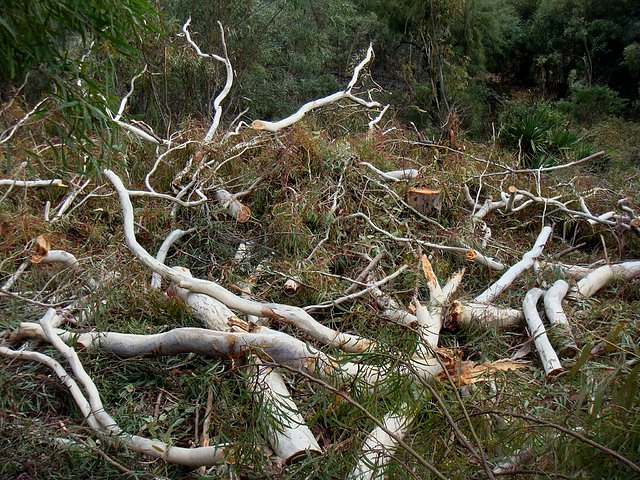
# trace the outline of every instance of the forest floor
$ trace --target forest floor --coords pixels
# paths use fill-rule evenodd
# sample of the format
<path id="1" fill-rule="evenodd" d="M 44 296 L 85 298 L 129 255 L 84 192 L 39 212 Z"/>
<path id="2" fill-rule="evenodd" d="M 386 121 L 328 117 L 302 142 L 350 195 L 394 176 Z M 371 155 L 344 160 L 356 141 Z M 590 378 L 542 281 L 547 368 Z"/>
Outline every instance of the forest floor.
<path id="1" fill-rule="evenodd" d="M 288 464 L 276 455 L 269 439 L 275 417 L 249 386 L 255 355 L 212 358 L 195 353 L 127 358 L 103 351 L 77 351 L 107 410 L 124 431 L 184 447 L 202 446 L 204 421 L 209 442 L 233 445 L 223 464 L 198 471 L 129 451 L 95 435 L 64 385 L 46 366 L 21 359 L 0 360 L 0 478 L 287 478 L 349 478 L 362 455 L 365 438 L 389 412 L 411 413 L 411 422 L 380 470 L 389 478 L 437 478 L 427 463 L 447 478 L 637 478 L 640 466 L 640 282 L 615 279 L 591 297 L 563 302 L 577 349 L 559 357 L 561 369 L 547 376 L 524 318 L 502 329 L 480 319 L 440 333 L 436 350 L 446 368 L 428 387 L 417 384 L 407 371 L 422 337 L 417 326 L 392 323 L 368 283 L 405 269 L 378 287 L 399 309 L 413 315 L 419 302 L 432 308 L 432 280 L 424 270 L 424 254 L 441 284 L 464 268 L 462 280 L 451 300 L 467 301 L 476 298 L 530 251 L 545 225 L 553 228 L 542 254 L 492 304 L 522 311 L 524 295 L 534 287 L 546 289 L 562 278 L 574 289 L 577 281 L 566 266 L 596 267 L 640 258 L 639 230 L 629 223 L 640 210 L 639 125 L 609 118 L 588 130 L 589 140 L 606 152 L 605 156 L 557 170 L 526 170 L 515 153 L 496 142 L 479 143 L 458 139 L 456 144 L 431 142 L 391 121 L 370 131 L 352 110 L 336 109 L 274 134 L 245 129 L 229 144 L 213 143 L 202 154 L 216 161 L 199 175 L 199 186 L 210 199 L 195 206 L 174 208 L 174 203 L 158 197 L 132 197 L 136 240 L 153 256 L 172 229 L 195 229 L 175 243 L 165 263 L 188 268 L 194 277 L 210 280 L 239 295 L 251 285 L 251 300 L 308 308 L 313 318 L 331 329 L 372 340 L 374 346 L 362 352 L 348 352 L 326 345 L 287 320 L 271 319 L 270 328 L 282 331 L 331 356 L 338 365 L 392 365 L 385 382 L 346 384 L 303 374 L 285 366 L 281 371 L 291 396 L 322 453 L 307 452 Z M 83 172 L 83 158 L 71 155 L 62 161 L 45 152 L 22 173 L 15 168 L 28 157 L 11 159 L 13 178 L 61 178 L 65 186 L 0 187 L 0 281 L 4 284 L 25 263 L 25 269 L 11 287 L 0 291 L 0 324 L 5 346 L 25 347 L 15 336 L 22 322 L 38 322 L 49 308 L 68 309 L 62 328 L 74 332 L 116 332 L 147 335 L 203 325 L 164 279 L 161 289 L 150 288 L 151 272 L 125 243 L 122 202 L 102 172 Z M 155 154 L 153 147 L 131 140 L 112 152 L 108 165 L 130 190 L 143 190 Z M 172 182 L 198 148 L 194 143 L 165 156 L 151 178 L 155 191 L 176 194 Z M 538 198 L 519 209 L 530 197 L 518 199 L 512 212 L 500 205 L 481 218 L 474 216 L 490 196 L 496 203 L 511 185 Z M 34 257 L 34 240 L 42 235 L 51 249 L 72 253 L 80 265 L 47 264 Z M 248 219 L 236 218 L 212 196 L 218 189 L 247 193 L 238 199 L 251 210 Z M 407 204 L 412 190 L 421 188 L 440 190 L 439 207 L 422 213 Z M 469 260 L 464 251 L 475 251 L 504 265 L 502 272 Z M 582 211 L 581 198 L 595 218 L 612 210 L 611 223 L 593 222 L 565 210 Z M 377 172 L 415 169 L 418 175 L 392 182 Z M 26 347 L 63 359 L 52 345 L 32 341 Z M 385 254 L 367 279 L 353 282 L 377 254 Z M 508 369 L 487 368 L 473 378 L 470 367 L 510 361 Z M 564 340 L 545 320 L 554 347 Z M 26 134 L 16 136 L 16 145 L 35 141 Z M 274 360 L 257 347 L 253 352 L 267 362 Z M 298 284 L 292 291 L 282 288 L 290 278 Z M 343 299 L 352 284 L 359 296 Z M 198 137 L 198 125 L 192 125 L 188 134 Z M 433 248 L 431 243 L 460 250 Z"/>

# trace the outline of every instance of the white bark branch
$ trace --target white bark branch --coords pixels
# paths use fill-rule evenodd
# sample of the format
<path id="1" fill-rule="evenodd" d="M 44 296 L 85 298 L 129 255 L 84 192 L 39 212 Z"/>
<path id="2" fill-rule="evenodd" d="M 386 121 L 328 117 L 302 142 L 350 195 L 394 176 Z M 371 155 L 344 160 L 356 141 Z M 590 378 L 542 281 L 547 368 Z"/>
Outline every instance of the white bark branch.
<path id="1" fill-rule="evenodd" d="M 395 182 L 415 179 L 419 175 L 419 171 L 415 169 L 406 169 L 390 171 L 386 172 L 379 169 L 370 163 L 366 162 L 359 162 L 359 165 L 363 165 L 367 167 L 373 171 L 382 179 L 386 181 L 391 181 Z"/>
<path id="2" fill-rule="evenodd" d="M 559 347 L 558 353 L 562 356 L 572 357 L 578 352 L 578 348 L 574 339 L 571 326 L 562 307 L 562 301 L 568 292 L 569 286 L 567 282 L 563 280 L 558 280 L 549 288 L 544 297 L 544 302 L 546 315 L 552 327 L 550 331 L 551 338 Z"/>
<path id="3" fill-rule="evenodd" d="M 628 281 L 640 275 L 640 260 L 636 260 L 610 265 L 605 265 L 596 269 L 581 280 L 577 284 L 572 290 L 569 296 L 574 299 L 585 299 L 589 298 L 616 278 L 622 279 Z"/>
<path id="4" fill-rule="evenodd" d="M 156 255 L 156 260 L 159 262 L 164 264 L 169 250 L 173 244 L 185 235 L 194 232 L 196 228 L 192 228 L 188 230 L 177 229 L 171 232 L 162 243 Z M 161 285 L 161 277 L 157 272 L 153 272 L 150 286 L 155 289 L 159 289 Z"/>
<path id="5" fill-rule="evenodd" d="M 527 293 L 523 301 L 523 311 L 530 333 L 542 362 L 546 376 L 558 375 L 563 369 L 556 353 L 550 343 L 544 326 L 537 310 L 537 303 L 539 299 L 545 292 L 538 288 L 534 288 Z"/>
<path id="6" fill-rule="evenodd" d="M 351 100 L 367 108 L 381 108 L 382 106 L 379 102 L 373 101 L 366 101 L 352 94 L 352 90 L 358 79 L 360 72 L 364 67 L 373 57 L 373 48 L 371 44 L 368 49 L 365 57 L 355 68 L 351 80 L 347 86 L 346 90 L 338 92 L 322 98 L 311 101 L 305 104 L 295 113 L 281 120 L 273 122 L 261 120 L 254 120 L 250 126 L 257 130 L 265 130 L 271 132 L 276 132 L 292 125 L 300 120 L 310 111 L 346 98 Z"/>
<path id="7" fill-rule="evenodd" d="M 462 247 L 456 247 L 432 243 L 416 239 L 404 237 L 398 237 L 384 230 L 376 225 L 368 216 L 360 212 L 345 216 L 346 219 L 355 218 L 362 218 L 375 230 L 393 240 L 404 243 L 412 243 L 420 245 L 427 248 L 432 248 L 438 250 L 451 252 L 465 255 L 467 259 L 483 265 L 495 270 L 503 270 L 505 266 L 491 258 L 486 257 L 476 250 Z"/>
<path id="8" fill-rule="evenodd" d="M 535 261 L 542 253 L 545 245 L 553 229 L 549 226 L 545 226 L 539 235 L 532 249 L 524 255 L 522 259 L 507 270 L 498 280 L 482 293 L 475 298 L 475 302 L 491 304 L 495 298 L 512 284 L 523 272 L 532 267 Z"/>
<path id="9" fill-rule="evenodd" d="M 462 326 L 476 322 L 488 324 L 499 330 L 509 329 L 522 325 L 523 315 L 522 310 L 500 307 L 489 304 L 473 302 L 461 302 L 456 300 L 452 302 L 446 312 L 444 323 L 446 329 L 453 331 L 458 331 Z"/>
<path id="10" fill-rule="evenodd" d="M 369 383 L 377 383 L 384 375 L 384 368 L 349 362 L 338 363 L 328 356 L 310 345 L 284 333 L 269 329 L 265 327 L 256 326 L 251 332 L 222 332 L 199 328 L 177 328 L 163 333 L 146 335 L 103 332 L 75 333 L 56 328 L 55 332 L 64 342 L 75 345 L 87 352 L 103 351 L 125 358 L 144 356 L 164 356 L 193 353 L 212 358 L 236 358 L 244 356 L 247 351 L 259 352 L 276 363 L 334 382 L 343 383 L 358 381 Z M 13 338 L 17 341 L 29 338 L 48 341 L 42 329 L 38 324 L 22 322 Z"/>
<path id="11" fill-rule="evenodd" d="M 205 144 L 210 142 L 217 130 L 222 116 L 222 110 L 221 103 L 228 96 L 233 84 L 234 74 L 232 66 L 228 56 L 226 43 L 224 29 L 221 23 L 217 21 L 220 31 L 221 39 L 224 55 L 224 57 L 214 54 L 202 52 L 200 48 L 192 39 L 188 28 L 191 22 L 190 16 L 182 28 L 188 43 L 192 46 L 198 55 L 204 58 L 210 58 L 222 63 L 225 65 L 226 73 L 226 81 L 222 91 L 216 96 L 213 102 L 214 112 L 214 117 L 211 125 L 204 139 Z"/>
<path id="12" fill-rule="evenodd" d="M 242 298 L 214 282 L 192 278 L 159 262 L 138 243 L 135 236 L 133 208 L 127 190 L 118 176 L 110 170 L 104 170 L 105 174 L 117 190 L 123 211 L 125 238 L 130 250 L 149 268 L 176 283 L 179 287 L 186 288 L 194 292 L 207 294 L 220 301 L 229 307 L 255 316 L 272 318 L 296 326 L 315 339 L 325 344 L 337 347 L 349 352 L 361 352 L 369 348 L 372 342 L 367 339 L 354 335 L 338 332 L 319 323 L 301 308 L 272 303 L 262 303 Z"/>
<path id="13" fill-rule="evenodd" d="M 65 188 L 67 187 L 61 179 L 39 180 L 27 180 L 29 181 L 22 180 L 4 179 L 0 179 L 0 186 L 22 187 L 27 188 L 37 187 L 56 186 Z"/>
<path id="14" fill-rule="evenodd" d="M 261 365 L 259 360 L 255 358 L 258 363 L 253 369 L 255 373 L 249 381 L 249 385 L 261 404 L 260 408 L 264 411 L 263 415 L 272 417 L 266 421 L 267 435 L 270 444 L 277 455 L 287 463 L 292 462 L 310 452 L 321 454 L 322 450 L 310 429 L 308 427 L 294 402 L 281 374 L 269 366 Z"/>
<path id="15" fill-rule="evenodd" d="M 210 447 L 190 448 L 175 447 L 158 440 L 153 440 L 123 432 L 112 417 L 106 412 L 98 391 L 94 383 L 84 369 L 74 349 L 66 345 L 57 335 L 50 323 L 56 316 L 55 310 L 50 309 L 42 320 L 39 325 L 35 324 L 43 338 L 53 344 L 69 363 L 76 378 L 82 385 L 86 393 L 86 397 L 75 381 L 58 362 L 47 356 L 36 352 L 24 351 L 17 352 L 0 346 L 0 355 L 10 358 L 22 358 L 39 362 L 53 369 L 56 374 L 69 390 L 82 413 L 91 427 L 106 440 L 131 450 L 157 458 L 162 458 L 168 462 L 183 465 L 194 468 L 204 465 L 214 465 L 224 462 L 228 454 L 225 450 L 226 445 Z"/>
<path id="16" fill-rule="evenodd" d="M 227 209 L 230 215 L 240 223 L 245 223 L 251 218 L 251 209 L 238 200 L 236 195 L 234 195 L 223 189 L 218 189 L 215 193 L 217 199 L 225 209 Z"/>

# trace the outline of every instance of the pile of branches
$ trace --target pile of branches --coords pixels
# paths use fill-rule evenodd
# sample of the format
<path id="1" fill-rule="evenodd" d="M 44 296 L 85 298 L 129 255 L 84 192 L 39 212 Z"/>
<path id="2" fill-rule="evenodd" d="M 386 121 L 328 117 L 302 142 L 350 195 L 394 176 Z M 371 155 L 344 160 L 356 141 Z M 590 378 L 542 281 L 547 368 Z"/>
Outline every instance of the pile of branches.
<path id="1" fill-rule="evenodd" d="M 256 409 L 270 412 L 265 437 L 275 457 L 287 464 L 326 451 L 291 390 L 289 377 L 303 379 L 355 406 L 371 425 L 348 476 L 356 479 L 382 478 L 400 448 L 435 478 L 446 477 L 405 439 L 430 397 L 442 402 L 433 385 L 444 380 L 458 387 L 492 378 L 497 372 L 524 367 L 522 356 L 477 363 L 440 344 L 442 330 L 457 331 L 479 324 L 498 331 L 526 331 L 536 348 L 535 366 L 550 378 L 563 372 L 563 360 L 579 352 L 570 319 L 587 300 L 616 278 L 630 280 L 640 275 L 640 261 L 599 261 L 585 265 L 560 263 L 560 258 L 583 249 L 585 236 L 619 242 L 640 234 L 640 223 L 630 197 L 610 198 L 609 191 L 581 190 L 554 175 L 580 168 L 605 152 L 563 165 L 529 170 L 486 159 L 406 132 L 385 116 L 389 108 L 373 99 L 377 90 L 360 87 L 374 50 L 370 45 L 344 90 L 307 103 L 280 121 L 234 121 L 222 132 L 223 103 L 233 84 L 233 69 L 225 48 L 221 55 L 204 53 L 192 39 L 186 22 L 182 34 L 198 56 L 220 63 L 226 72 L 226 85 L 213 101 L 214 119 L 200 139 L 183 130 L 164 139 L 143 123 L 125 120 L 127 103 L 134 91 L 136 76 L 116 113 L 108 112 L 115 125 L 153 148 L 155 157 L 142 176 L 131 166 L 103 170 L 101 178 L 23 178 L 21 169 L 0 182 L 4 201 L 21 189 L 66 189 L 61 200 L 46 201 L 42 216 L 46 225 L 73 224 L 75 216 L 98 201 L 119 215 L 113 233 L 151 278 L 129 286 L 141 295 L 164 295 L 181 301 L 200 325 L 150 334 L 133 334 L 95 328 L 93 321 L 100 307 L 91 294 L 122 280 L 123 271 L 84 267 L 98 258 L 78 258 L 68 249 L 54 249 L 56 239 L 41 235 L 27 246 L 28 255 L 2 282 L 0 298 L 29 305 L 41 314 L 38 322 L 22 322 L 3 336 L 0 355 L 10 361 L 34 361 L 49 367 L 68 389 L 84 420 L 105 443 L 194 469 L 223 465 L 231 472 L 238 467 L 234 441 L 210 444 L 207 415 L 199 444 L 191 448 L 126 432 L 111 415 L 81 358 L 92 352 L 105 352 L 122 358 L 192 354 L 244 365 L 246 387 L 256 401 Z M 299 124 L 313 112 L 333 108 L 349 117 L 368 114 L 354 140 L 330 138 L 326 130 L 316 133 Z M 498 462 L 488 458 L 468 416 L 471 440 L 450 420 L 456 439 L 489 479 L 520 464 L 525 455 Z M 132 201 L 162 208 L 173 227 L 154 254 L 139 240 L 145 229 Z M 29 292 L 18 288 L 27 274 L 45 264 L 56 264 L 73 273 L 73 281 L 54 292 Z M 166 256 L 178 241 L 187 237 L 204 252 L 227 251 L 226 266 L 216 269 L 204 255 L 194 254 L 189 265 L 170 266 Z M 384 393 L 400 381 L 406 384 L 406 397 L 377 417 L 353 397 L 355 392 Z M 379 339 L 375 329 L 392 322 L 414 339 L 407 346 Z M 578 433 L 568 432 L 638 473 L 640 469 L 634 462 Z M 3 132 L 0 142 L 8 143 L 30 120 L 33 110 Z M 68 368 L 38 346 L 50 343 Z M 352 313 L 360 311 L 370 321 L 354 323 Z M 559 245 L 554 256 L 545 254 L 554 241 Z M 537 310 L 541 298 L 545 315 Z"/>

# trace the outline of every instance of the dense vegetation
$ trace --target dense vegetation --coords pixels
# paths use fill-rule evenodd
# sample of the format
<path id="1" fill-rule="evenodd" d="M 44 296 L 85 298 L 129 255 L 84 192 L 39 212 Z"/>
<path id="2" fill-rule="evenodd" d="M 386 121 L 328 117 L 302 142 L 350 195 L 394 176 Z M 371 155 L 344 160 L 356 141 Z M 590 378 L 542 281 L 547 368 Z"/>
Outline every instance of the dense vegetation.
<path id="1" fill-rule="evenodd" d="M 529 250 L 544 223 L 555 225 L 544 259 L 582 265 L 640 258 L 639 226 L 590 223 L 542 200 L 521 211 L 490 213 L 485 220 L 472 217 L 486 198 L 499 196 L 510 184 L 579 209 L 579 198 L 596 214 L 633 207 L 640 185 L 640 4 L 635 0 L 242 0 L 234 2 L 179 0 L 152 3 L 146 0 L 7 0 L 0 4 L 0 179 L 61 178 L 66 185 L 34 189 L 0 186 L 0 280 L 3 285 L 23 264 L 29 267 L 12 289 L 0 290 L 0 344 L 9 344 L 20 322 L 39 320 L 48 306 L 83 305 L 70 315 L 77 329 L 152 334 L 197 324 L 188 308 L 171 294 L 147 288 L 149 273 L 123 243 L 122 208 L 101 169 L 111 167 L 130 189 L 146 189 L 145 178 L 163 149 L 118 126 L 120 100 L 131 90 L 125 113 L 128 124 L 183 146 L 161 158 L 151 180 L 158 191 L 176 195 L 190 174 L 211 198 L 219 188 L 241 193 L 252 214 L 248 223 L 236 221 L 215 200 L 184 209 L 157 197 L 134 201 L 137 239 L 153 254 L 172 228 L 195 228 L 166 263 L 189 267 L 192 274 L 240 291 L 254 279 L 253 299 L 303 307 L 339 298 L 376 253 L 385 252 L 376 280 L 407 264 L 408 270 L 381 288 L 407 308 L 415 298 L 428 299 L 428 283 L 417 264 L 423 253 L 430 254 L 435 273 L 443 282 L 462 266 L 468 268 L 457 298 L 472 298 L 500 275 L 453 254 L 424 247 L 426 241 L 484 251 L 511 266 Z M 423 466 L 427 461 L 448 478 L 484 478 L 491 473 L 519 478 L 636 478 L 611 452 L 640 464 L 640 288 L 637 281 L 609 286 L 596 297 L 566 306 L 579 350 L 559 377 L 545 377 L 528 334 L 522 327 L 505 333 L 483 324 L 441 334 L 440 345 L 461 360 L 478 363 L 507 358 L 532 362 L 473 385 L 457 386 L 452 378 L 439 380 L 419 397 L 406 374 L 416 343 L 416 331 L 382 320 L 380 308 L 368 295 L 312 313 L 324 325 L 377 340 L 377 349 L 358 355 L 321 347 L 339 360 L 398 366 L 385 386 L 337 385 L 338 392 L 298 373 L 285 371 L 291 394 L 325 452 L 284 466 L 267 446 L 270 412 L 261 412 L 247 383 L 252 371 L 246 360 L 211 360 L 194 355 L 122 360 L 106 353 L 80 354 L 111 413 L 126 431 L 193 447 L 201 439 L 203 417 L 209 417 L 212 442 L 233 442 L 233 466 L 194 472 L 98 442 L 64 387 L 41 365 L 0 357 L 0 478 L 110 478 L 123 473 L 134 478 L 345 478 L 358 460 L 364 437 L 374 426 L 365 412 L 379 419 L 401 404 L 416 415 L 405 440 L 414 450 L 398 448 L 386 473 L 389 478 L 437 478 Z M 303 121 L 275 134 L 258 133 L 240 121 L 281 119 L 309 101 L 344 89 L 371 42 L 376 55 L 358 80 L 359 93 L 391 107 L 375 129 L 360 105 L 331 105 L 308 114 Z M 190 16 L 193 40 L 206 52 L 227 52 L 235 77 L 223 107 L 222 131 L 240 130 L 205 145 L 200 142 L 214 114 L 213 100 L 227 81 L 223 64 L 195 54 L 180 28 Z M 79 258 L 83 272 L 38 264 L 31 258 L 33 239 L 40 235 Z M 524 274 L 501 298 L 501 304 L 520 309 L 526 290 L 565 277 L 559 268 L 541 268 Z M 432 219 L 405 204 L 407 188 L 425 186 L 442 190 L 442 208 Z M 368 164 L 384 171 L 413 168 L 420 174 L 407 182 L 385 183 Z M 605 154 L 593 161 L 543 173 L 526 170 L 564 165 L 603 150 Z M 389 237 L 349 214 L 365 212 Z M 295 294 L 282 291 L 282 283 L 292 277 L 302 285 Z M 478 204 L 470 208 L 462 186 L 468 185 Z M 275 328 L 299 336 L 297 329 L 274 321 Z M 236 252 L 245 241 L 252 251 L 241 259 Z M 99 288 L 87 288 L 86 278 L 98 278 Z M 58 446 L 60 437 L 74 440 L 70 446 Z M 210 168 L 193 171 L 205 159 Z"/>

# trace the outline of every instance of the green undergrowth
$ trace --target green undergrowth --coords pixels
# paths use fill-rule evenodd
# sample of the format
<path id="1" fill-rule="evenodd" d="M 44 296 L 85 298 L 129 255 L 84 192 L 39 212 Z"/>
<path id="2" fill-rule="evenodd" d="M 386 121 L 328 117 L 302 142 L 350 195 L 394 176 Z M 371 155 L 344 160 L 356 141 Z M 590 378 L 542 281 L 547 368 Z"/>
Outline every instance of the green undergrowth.
<path id="1" fill-rule="evenodd" d="M 215 200 L 171 214 L 171 205 L 159 199 L 133 198 L 138 241 L 153 254 L 172 228 L 196 228 L 170 251 L 167 264 L 188 267 L 194 276 L 213 280 L 237 293 L 254 275 L 253 299 L 305 307 L 339 298 L 377 253 L 387 252 L 374 274 L 378 280 L 406 264 L 410 268 L 381 288 L 408 309 L 415 295 L 426 302 L 429 294 L 418 263 L 422 254 L 430 255 L 435 273 L 443 283 L 462 267 L 467 270 L 455 298 L 471 299 L 501 275 L 455 255 L 389 239 L 350 214 L 361 212 L 393 236 L 477 249 L 511 266 L 531 247 L 544 223 L 555 227 L 543 257 L 547 260 L 573 245 L 583 245 L 560 259 L 564 262 L 588 264 L 601 259 L 638 258 L 640 245 L 637 236 L 567 219 L 563 213 L 539 204 L 507 216 L 495 210 L 485 218 L 493 233 L 484 247 L 481 226 L 472 224 L 463 188 L 465 182 L 480 204 L 512 185 L 549 197 L 596 191 L 585 199 L 594 213 L 614 208 L 618 200 L 639 190 L 637 125 L 609 119 L 584 133 L 599 148 L 607 149 L 609 163 L 585 164 L 543 175 L 541 183 L 534 174 L 489 176 L 485 174 L 530 166 L 501 144 L 478 144 L 462 140 L 458 148 L 425 146 L 399 125 L 385 133 L 364 134 L 367 124 L 340 111 L 315 117 L 274 137 L 267 137 L 218 169 L 202 171 L 203 186 L 211 198 L 216 187 L 238 192 L 261 180 L 242 201 L 253 210 L 249 222 L 237 223 Z M 634 478 L 633 472 L 607 454 L 555 428 L 511 415 L 524 414 L 577 432 L 638 463 L 640 459 L 640 397 L 638 392 L 640 323 L 638 282 L 609 286 L 587 302 L 565 304 L 581 353 L 563 361 L 564 373 L 547 379 L 524 328 L 502 333 L 483 325 L 472 325 L 459 332 L 442 332 L 440 345 L 454 350 L 464 361 L 495 361 L 518 353 L 531 362 L 524 368 L 495 374 L 489 381 L 458 387 L 443 379 L 434 384 L 435 396 L 396 372 L 386 383 L 368 388 L 351 384 L 344 391 L 377 419 L 402 406 L 416 415 L 404 441 L 449 478 L 487 478 L 478 461 L 456 438 L 437 395 L 460 431 L 475 444 L 475 434 L 492 466 L 516 454 L 529 455 L 510 476 L 517 478 Z M 345 478 L 356 463 L 364 437 L 375 425 L 361 410 L 317 382 L 285 371 L 291 393 L 325 454 L 304 456 L 289 466 L 274 461 L 264 432 L 273 415 L 259 409 L 246 385 L 249 365 L 239 359 L 209 359 L 193 355 L 129 359 L 79 352 L 84 365 L 96 384 L 109 411 L 126 431 L 189 447 L 198 444 L 209 392 L 213 394 L 210 443 L 233 443 L 233 468 L 240 478 Z M 58 223 L 43 221 L 44 203 L 60 204 L 66 189 L 14 190 L 0 201 L 0 277 L 4 280 L 32 255 L 31 239 L 44 234 L 54 248 L 70 251 L 81 261 L 81 274 L 52 265 L 31 265 L 13 289 L 20 297 L 1 295 L 0 330 L 13 331 L 22 321 L 37 321 L 46 309 L 23 299 L 53 304 L 79 298 L 81 306 L 70 329 L 152 334 L 199 324 L 178 300 L 148 287 L 151 274 L 124 245 L 121 209 L 108 183 L 95 198 Z M 118 475 L 135 478 L 231 478 L 222 466 L 203 475 L 98 443 L 65 388 L 43 367 L 24 361 L 0 361 L 0 478 L 111 478 Z M 416 346 L 416 332 L 384 320 L 369 294 L 313 313 L 326 326 L 374 339 L 379 345 L 371 352 L 351 356 L 323 347 L 338 360 L 394 365 L 399 373 Z M 149 147 L 135 143 L 113 151 L 110 164 L 130 189 L 142 189 L 154 153 Z M 442 188 L 442 211 L 428 214 L 440 224 L 429 223 L 403 205 L 408 187 Z M 497 303 L 519 309 L 526 290 L 562 278 L 557 270 L 524 273 Z M 157 191 L 171 192 L 171 181 L 196 149 L 188 147 L 168 155 L 151 180 Z M 394 455 L 387 478 L 434 478 L 414 456 L 400 447 Z M 28 164 L 33 173 L 70 180 L 82 160 L 53 158 Z M 417 168 L 421 176 L 408 182 L 384 183 L 362 161 L 382 170 Z M 220 164 L 231 155 L 219 144 L 201 153 Z M 283 283 L 292 276 L 301 283 L 295 295 L 283 292 Z M 320 347 L 294 328 L 275 322 L 271 325 Z M 86 171 L 93 189 L 105 181 L 98 171 Z M 252 245 L 247 258 L 235 258 L 240 243 Z M 54 446 L 54 438 L 76 439 L 72 446 Z M 82 286 L 86 277 L 99 280 L 97 290 Z M 15 157 L 3 175 L 9 175 L 24 158 Z M 249 141 L 256 132 L 244 131 L 234 142 Z M 557 163 L 574 159 L 560 154 Z"/>

